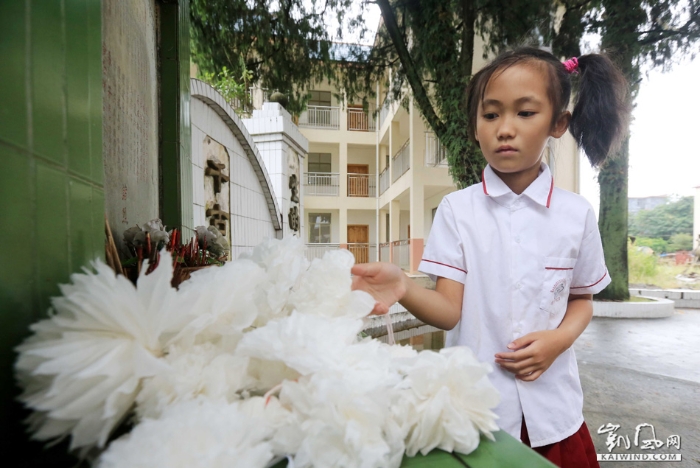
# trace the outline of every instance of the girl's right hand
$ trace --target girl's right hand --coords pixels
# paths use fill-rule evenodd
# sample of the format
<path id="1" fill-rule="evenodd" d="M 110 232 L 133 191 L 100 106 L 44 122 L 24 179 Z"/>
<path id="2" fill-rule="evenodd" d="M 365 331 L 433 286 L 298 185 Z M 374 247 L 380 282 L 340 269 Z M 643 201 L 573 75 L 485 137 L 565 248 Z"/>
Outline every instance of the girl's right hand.
<path id="1" fill-rule="evenodd" d="M 376 315 L 386 314 L 391 306 L 403 298 L 407 290 L 407 286 L 406 282 L 408 278 L 400 268 L 392 263 L 382 262 L 375 262 L 364 264 L 357 264 L 350 270 L 354 276 L 352 282 L 352 290 L 361 290 L 366 292 L 373 296 L 376 302 L 371 314 Z"/>

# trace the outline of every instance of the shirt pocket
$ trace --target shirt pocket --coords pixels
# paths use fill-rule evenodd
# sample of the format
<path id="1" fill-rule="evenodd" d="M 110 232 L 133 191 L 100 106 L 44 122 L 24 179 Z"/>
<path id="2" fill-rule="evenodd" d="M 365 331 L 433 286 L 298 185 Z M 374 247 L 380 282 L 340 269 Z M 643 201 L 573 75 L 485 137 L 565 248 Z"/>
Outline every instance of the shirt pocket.
<path id="1" fill-rule="evenodd" d="M 576 262 L 576 258 L 550 257 L 544 257 L 543 278 L 540 308 L 546 311 L 550 314 L 550 320 L 561 320 L 566 310 L 573 272 Z"/>

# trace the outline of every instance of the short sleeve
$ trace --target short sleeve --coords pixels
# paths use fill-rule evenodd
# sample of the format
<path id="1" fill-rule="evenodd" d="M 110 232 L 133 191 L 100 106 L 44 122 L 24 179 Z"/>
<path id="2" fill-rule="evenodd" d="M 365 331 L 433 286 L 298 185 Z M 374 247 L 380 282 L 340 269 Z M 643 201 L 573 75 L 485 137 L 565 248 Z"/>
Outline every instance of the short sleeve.
<path id="1" fill-rule="evenodd" d="M 576 264 L 574 268 L 572 281 L 570 289 L 570 294 L 596 294 L 603 290 L 611 281 L 608 271 L 605 264 L 603 249 L 600 235 L 595 216 L 591 208 L 588 213 L 586 223 L 586 231 L 580 247 Z"/>
<path id="2" fill-rule="evenodd" d="M 439 277 L 443 277 L 465 284 L 467 271 L 463 249 L 454 214 L 448 199 L 444 198 L 437 210 L 425 250 L 418 269 L 429 276 L 434 282 Z"/>

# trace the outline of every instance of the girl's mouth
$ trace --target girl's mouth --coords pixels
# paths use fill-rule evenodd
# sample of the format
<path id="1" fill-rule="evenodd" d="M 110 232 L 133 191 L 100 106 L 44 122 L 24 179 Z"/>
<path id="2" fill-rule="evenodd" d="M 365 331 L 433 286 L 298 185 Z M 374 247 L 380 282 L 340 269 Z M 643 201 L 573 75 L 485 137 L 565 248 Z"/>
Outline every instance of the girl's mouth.
<path id="1" fill-rule="evenodd" d="M 514 147 L 506 145 L 498 147 L 496 153 L 513 153 L 517 151 Z"/>

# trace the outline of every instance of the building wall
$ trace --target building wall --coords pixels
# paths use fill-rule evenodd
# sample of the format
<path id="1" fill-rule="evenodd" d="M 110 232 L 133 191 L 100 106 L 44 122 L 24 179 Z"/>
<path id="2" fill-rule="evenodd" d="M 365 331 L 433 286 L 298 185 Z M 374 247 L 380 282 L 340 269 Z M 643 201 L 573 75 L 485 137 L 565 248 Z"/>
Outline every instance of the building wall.
<path id="1" fill-rule="evenodd" d="M 265 238 L 275 238 L 275 231 L 260 182 L 248 157 L 241 144 L 218 114 L 199 99 L 193 98 L 191 102 L 194 220 L 196 226 L 209 224 L 205 215 L 206 206 L 204 191 L 206 161 L 202 157 L 203 140 L 208 136 L 225 147 L 230 161 L 230 177 L 229 188 L 230 194 L 231 258 L 237 258 L 242 252 L 250 250 Z"/>
<path id="2" fill-rule="evenodd" d="M 39 443 L 29 443 L 20 421 L 26 416 L 13 401 L 15 394 L 12 366 L 15 356 L 13 349 L 28 333 L 29 324 L 46 315 L 50 297 L 59 294 L 58 284 L 68 282 L 70 275 L 104 252 L 104 170 L 102 160 L 102 92 L 101 1 L 89 0 L 83 2 L 0 2 L 0 160 L 3 166 L 0 174 L 0 329 L 3 333 L 0 347 L 0 439 L 10 451 L 4 454 L 8 460 L 15 451 L 26 466 L 66 466 L 62 446 L 46 452 Z"/>
<path id="3" fill-rule="evenodd" d="M 106 213 L 118 244 L 125 229 L 159 217 L 158 95 L 157 48 L 157 24 L 155 0 L 139 2 L 125 2 L 118 0 L 104 0 L 103 5 L 103 83 L 104 91 L 103 148 L 105 171 L 105 189 L 107 196 Z"/>

